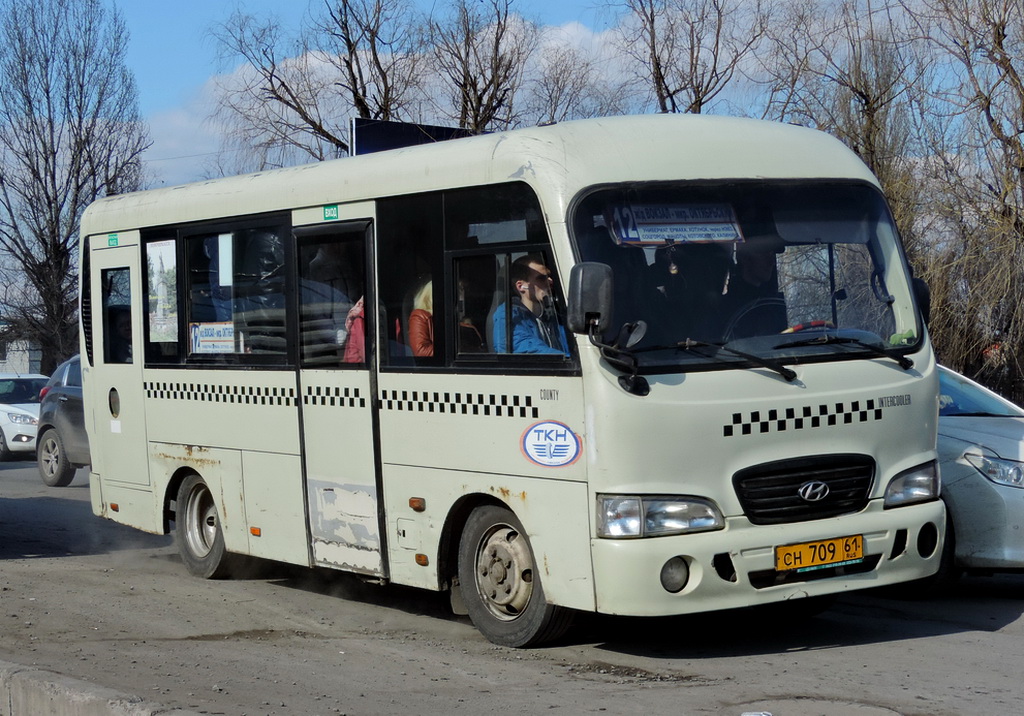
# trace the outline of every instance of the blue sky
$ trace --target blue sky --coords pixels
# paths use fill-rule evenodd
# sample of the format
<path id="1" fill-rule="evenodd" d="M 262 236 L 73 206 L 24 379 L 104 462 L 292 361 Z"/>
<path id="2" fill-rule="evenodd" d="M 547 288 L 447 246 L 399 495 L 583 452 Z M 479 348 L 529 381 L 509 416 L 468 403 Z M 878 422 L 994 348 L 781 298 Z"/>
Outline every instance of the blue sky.
<path id="1" fill-rule="evenodd" d="M 138 82 L 142 115 L 150 124 L 153 146 L 146 155 L 154 185 L 167 185 L 197 179 L 203 156 L 215 149 L 214 139 L 201 127 L 206 116 L 199 108 L 199 98 L 206 81 L 219 72 L 232 69 L 222 66 L 209 31 L 212 26 L 225 20 L 236 7 L 258 16 L 277 16 L 286 27 L 298 27 L 309 6 L 307 0 L 249 0 L 234 2 L 215 0 L 115 0 L 124 17 L 130 33 L 127 61 Z M 594 30 L 602 13 L 598 8 L 599 0 L 516 0 L 519 11 L 546 24 L 558 25 L 577 20 Z M 434 0 L 418 0 L 426 9 Z M 318 8 L 322 0 L 311 0 Z"/>

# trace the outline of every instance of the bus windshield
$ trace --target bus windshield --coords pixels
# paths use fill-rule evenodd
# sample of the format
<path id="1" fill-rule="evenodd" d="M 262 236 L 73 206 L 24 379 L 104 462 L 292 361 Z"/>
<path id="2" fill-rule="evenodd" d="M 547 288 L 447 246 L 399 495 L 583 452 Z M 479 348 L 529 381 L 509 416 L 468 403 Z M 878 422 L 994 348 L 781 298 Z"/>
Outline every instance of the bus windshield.
<path id="1" fill-rule="evenodd" d="M 876 189 L 860 182 L 759 182 L 652 184 L 597 189 L 577 203 L 572 218 L 572 229 L 581 260 L 611 265 L 614 283 L 613 317 L 603 341 L 614 346 L 631 324 L 646 323 L 644 338 L 631 349 L 641 371 L 656 372 L 749 362 L 753 359 L 798 362 L 893 355 L 898 357 L 919 343 L 921 336 L 908 277 L 899 253 L 897 232 L 883 198 Z"/>

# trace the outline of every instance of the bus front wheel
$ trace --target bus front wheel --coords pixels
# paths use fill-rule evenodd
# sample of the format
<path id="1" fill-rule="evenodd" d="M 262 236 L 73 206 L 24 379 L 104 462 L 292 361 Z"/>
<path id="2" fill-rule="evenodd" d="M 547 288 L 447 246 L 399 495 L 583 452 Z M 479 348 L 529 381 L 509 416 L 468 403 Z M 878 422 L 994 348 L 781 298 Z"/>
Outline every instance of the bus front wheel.
<path id="1" fill-rule="evenodd" d="M 225 548 L 219 515 L 210 489 L 199 475 L 189 475 L 181 484 L 177 493 L 176 512 L 176 540 L 179 553 L 190 574 L 207 579 L 216 579 L 229 576 L 229 560 Z"/>
<path id="2" fill-rule="evenodd" d="M 466 608 L 473 623 L 491 642 L 504 646 L 521 647 L 533 646 L 559 638 L 570 625 L 571 613 L 567 609 L 547 604 L 531 546 L 520 521 L 509 509 L 492 505 L 474 509 L 467 522 L 460 543 L 458 565 L 459 579 Z"/>

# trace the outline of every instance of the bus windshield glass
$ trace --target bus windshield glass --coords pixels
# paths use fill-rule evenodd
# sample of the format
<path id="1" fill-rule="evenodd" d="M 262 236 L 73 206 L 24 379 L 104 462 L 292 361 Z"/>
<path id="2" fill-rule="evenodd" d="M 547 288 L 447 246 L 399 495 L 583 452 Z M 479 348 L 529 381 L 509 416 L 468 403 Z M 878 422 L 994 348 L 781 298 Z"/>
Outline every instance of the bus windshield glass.
<path id="1" fill-rule="evenodd" d="M 851 182 L 761 182 L 650 184 L 597 189 L 577 203 L 572 218 L 572 229 L 581 260 L 611 265 L 614 283 L 613 316 L 602 342 L 621 345 L 635 323 L 643 321 L 646 331 L 630 350 L 640 369 L 653 372 L 747 363 L 757 359 L 786 362 L 835 360 L 892 355 L 899 357 L 920 343 L 921 334 L 909 279 L 900 254 L 896 229 L 882 196 L 873 186 Z"/>

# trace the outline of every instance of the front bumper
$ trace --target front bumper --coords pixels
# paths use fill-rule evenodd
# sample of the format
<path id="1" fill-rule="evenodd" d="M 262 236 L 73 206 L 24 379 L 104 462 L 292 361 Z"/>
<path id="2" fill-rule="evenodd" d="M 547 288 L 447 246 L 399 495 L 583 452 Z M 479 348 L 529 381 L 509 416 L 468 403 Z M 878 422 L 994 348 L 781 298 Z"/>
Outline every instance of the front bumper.
<path id="1" fill-rule="evenodd" d="M 16 430 L 5 433 L 5 439 L 7 447 L 10 451 L 15 453 L 35 451 L 37 434 L 34 431 L 30 433 L 24 430 Z"/>
<path id="2" fill-rule="evenodd" d="M 727 518 L 724 531 L 635 540 L 594 539 L 592 545 L 598 612 L 634 616 L 663 616 L 742 607 L 892 584 L 927 577 L 938 569 L 946 512 L 941 500 L 884 511 L 881 500 L 874 500 L 860 513 L 815 521 L 767 526 L 754 526 L 744 517 Z M 864 561 L 860 564 L 802 573 L 775 572 L 775 547 L 860 534 L 864 536 Z M 660 582 L 662 566 L 674 557 L 684 557 L 691 573 L 686 587 L 676 593 L 667 592 Z"/>

